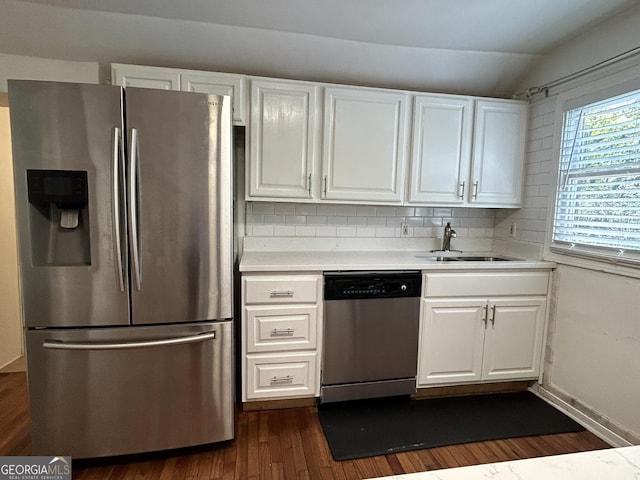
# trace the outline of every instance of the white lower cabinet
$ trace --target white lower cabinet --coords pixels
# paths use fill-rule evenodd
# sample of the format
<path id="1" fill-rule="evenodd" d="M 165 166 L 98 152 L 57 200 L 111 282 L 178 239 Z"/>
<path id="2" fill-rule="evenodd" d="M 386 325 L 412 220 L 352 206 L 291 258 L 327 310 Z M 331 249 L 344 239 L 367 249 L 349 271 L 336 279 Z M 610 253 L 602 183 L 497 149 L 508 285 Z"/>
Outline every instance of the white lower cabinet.
<path id="1" fill-rule="evenodd" d="M 425 297 L 422 302 L 418 375 L 418 386 L 435 386 L 511 380 L 535 379 L 539 376 L 547 298 L 548 272 L 526 273 L 484 273 L 428 274 L 424 276 L 425 288 Z"/>
<path id="2" fill-rule="evenodd" d="M 318 318 L 317 313 L 318 309 L 317 305 L 305 306 L 276 305 L 278 306 L 246 306 L 245 311 L 247 323 L 246 336 L 248 352 L 264 352 L 297 349 L 315 349 L 317 345 L 317 326 Z"/>
<path id="3" fill-rule="evenodd" d="M 546 307 L 546 297 L 490 299 L 487 305 L 488 318 L 485 334 L 482 374 L 482 380 L 489 380 L 533 379 L 538 377 L 542 348 L 542 338 Z"/>
<path id="4" fill-rule="evenodd" d="M 322 274 L 244 274 L 242 280 L 242 401 L 284 398 L 311 397 L 319 395 L 321 330 L 322 320 Z"/>
<path id="5" fill-rule="evenodd" d="M 421 321 L 421 335 L 418 376 L 418 385 L 445 383 L 469 382 L 481 380 L 481 372 L 485 329 L 482 320 L 487 300 L 477 299 L 441 299 L 437 300 L 423 299 L 423 311 Z"/>
<path id="6" fill-rule="evenodd" d="M 297 353 L 283 352 L 276 355 L 248 355 L 247 360 L 247 399 L 261 399 L 290 397 L 317 396 L 315 385 L 316 383 L 317 357 L 316 352 L 301 352 Z"/>

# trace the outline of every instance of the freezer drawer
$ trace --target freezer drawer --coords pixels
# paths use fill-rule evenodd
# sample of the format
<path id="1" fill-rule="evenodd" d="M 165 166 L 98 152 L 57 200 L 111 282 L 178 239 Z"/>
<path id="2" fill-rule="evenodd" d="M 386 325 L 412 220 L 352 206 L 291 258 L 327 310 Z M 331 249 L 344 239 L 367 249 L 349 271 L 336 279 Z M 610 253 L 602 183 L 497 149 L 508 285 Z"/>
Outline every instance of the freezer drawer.
<path id="1" fill-rule="evenodd" d="M 78 459 L 136 453 L 183 447 L 231 439 L 234 435 L 234 407 L 232 329 L 231 321 L 180 325 L 60 330 L 31 330 L 27 332 L 28 377 L 32 426 L 32 455 L 49 455 L 59 451 Z"/>

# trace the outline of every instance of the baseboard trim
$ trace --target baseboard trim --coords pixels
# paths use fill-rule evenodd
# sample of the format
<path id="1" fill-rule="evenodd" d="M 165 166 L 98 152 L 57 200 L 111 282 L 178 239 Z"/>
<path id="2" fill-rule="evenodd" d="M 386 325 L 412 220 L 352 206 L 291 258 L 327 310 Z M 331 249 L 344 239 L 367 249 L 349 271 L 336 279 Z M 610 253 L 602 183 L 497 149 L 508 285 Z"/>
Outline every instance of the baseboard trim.
<path id="1" fill-rule="evenodd" d="M 526 390 L 529 386 L 529 381 L 511 381 L 508 382 L 461 385 L 451 386 L 429 387 L 422 387 L 418 389 L 416 393 L 412 395 L 412 398 L 417 399 L 448 397 L 487 394 L 506 393 L 522 391 Z"/>
<path id="2" fill-rule="evenodd" d="M 571 405 L 556 395 L 549 391 L 538 385 L 533 385 L 528 389 L 533 393 L 561 411 L 583 426 L 589 431 L 601 439 L 614 447 L 621 447 L 632 446 L 633 444 L 619 435 Z"/>
<path id="3" fill-rule="evenodd" d="M 24 356 L 21 355 L 15 359 L 8 362 L 0 367 L 0 373 L 10 373 L 25 372 L 26 368 Z"/>
<path id="4" fill-rule="evenodd" d="M 313 397 L 307 397 L 309 398 L 280 399 L 257 401 L 249 401 L 242 404 L 243 411 L 271 410 L 278 409 L 294 408 L 315 406 L 317 403 L 317 398 Z"/>

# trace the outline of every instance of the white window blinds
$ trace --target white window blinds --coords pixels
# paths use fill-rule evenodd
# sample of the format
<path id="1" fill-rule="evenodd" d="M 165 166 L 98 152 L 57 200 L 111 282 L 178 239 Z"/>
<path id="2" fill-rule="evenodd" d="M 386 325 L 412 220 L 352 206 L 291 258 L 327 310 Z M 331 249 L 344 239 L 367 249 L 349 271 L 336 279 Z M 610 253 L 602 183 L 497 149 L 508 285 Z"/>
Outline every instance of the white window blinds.
<path id="1" fill-rule="evenodd" d="M 640 90 L 632 92 L 566 111 L 564 115 L 552 241 L 551 249 L 604 258 L 634 261 L 640 258 Z"/>

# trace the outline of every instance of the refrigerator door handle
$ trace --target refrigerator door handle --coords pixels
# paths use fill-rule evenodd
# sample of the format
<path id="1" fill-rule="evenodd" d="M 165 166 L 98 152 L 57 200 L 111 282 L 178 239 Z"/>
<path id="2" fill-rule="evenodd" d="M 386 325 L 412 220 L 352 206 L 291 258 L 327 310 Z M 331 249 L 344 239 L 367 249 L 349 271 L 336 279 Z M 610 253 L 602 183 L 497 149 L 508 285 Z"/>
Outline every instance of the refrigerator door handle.
<path id="1" fill-rule="evenodd" d="M 120 191 L 120 168 L 119 170 L 121 133 L 120 128 L 116 127 L 114 128 L 112 176 L 113 174 L 113 200 L 112 204 L 113 210 L 113 225 L 115 249 L 116 263 L 118 281 L 118 285 L 121 292 L 124 292 L 124 271 L 122 257 L 121 232 Z"/>
<path id="2" fill-rule="evenodd" d="M 202 342 L 216 339 L 216 331 L 215 331 L 190 336 L 148 341 L 113 343 L 68 343 L 57 341 L 45 340 L 42 347 L 46 349 L 71 350 L 110 350 L 133 349 L 149 347 L 154 347 L 193 343 Z"/>
<path id="3" fill-rule="evenodd" d="M 132 267 L 135 289 L 141 291 L 142 275 L 142 268 L 139 247 L 138 220 L 137 216 L 138 210 L 138 141 L 138 133 L 136 129 L 132 127 L 131 132 L 131 149 L 129 159 L 129 175 L 128 179 L 129 185 L 129 227 L 131 243 Z"/>

